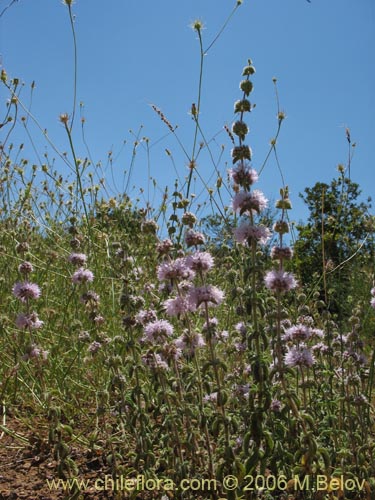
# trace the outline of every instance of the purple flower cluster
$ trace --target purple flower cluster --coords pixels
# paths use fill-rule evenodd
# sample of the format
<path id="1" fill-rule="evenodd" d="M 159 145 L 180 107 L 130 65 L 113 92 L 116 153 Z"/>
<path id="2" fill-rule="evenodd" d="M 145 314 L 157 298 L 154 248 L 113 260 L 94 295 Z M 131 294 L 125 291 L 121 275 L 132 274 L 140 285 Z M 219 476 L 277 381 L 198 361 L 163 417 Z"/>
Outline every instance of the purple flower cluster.
<path id="1" fill-rule="evenodd" d="M 291 347 L 287 352 L 285 356 L 285 365 L 292 367 L 305 367 L 310 368 L 315 363 L 315 359 L 312 353 L 310 348 L 303 343 L 299 344 L 299 345 Z"/>
<path id="2" fill-rule="evenodd" d="M 266 275 L 264 279 L 266 287 L 272 291 L 282 293 L 287 292 L 293 289 L 298 285 L 294 277 L 291 273 L 286 272 L 282 269 L 280 270 L 272 270 L 266 273 Z"/>
<path id="3" fill-rule="evenodd" d="M 375 287 L 371 289 L 371 293 L 370 291 L 372 297 L 370 302 L 371 308 L 372 306 L 375 310 Z"/>
<path id="4" fill-rule="evenodd" d="M 34 300 L 39 298 L 41 294 L 41 291 L 38 285 L 27 281 L 23 282 L 17 282 L 14 286 L 12 290 L 14 296 L 22 302 L 25 303 L 32 299 Z"/>
<path id="5" fill-rule="evenodd" d="M 81 267 L 73 274 L 72 279 L 73 284 L 80 284 L 90 282 L 92 282 L 94 278 L 93 272 L 88 269 Z"/>

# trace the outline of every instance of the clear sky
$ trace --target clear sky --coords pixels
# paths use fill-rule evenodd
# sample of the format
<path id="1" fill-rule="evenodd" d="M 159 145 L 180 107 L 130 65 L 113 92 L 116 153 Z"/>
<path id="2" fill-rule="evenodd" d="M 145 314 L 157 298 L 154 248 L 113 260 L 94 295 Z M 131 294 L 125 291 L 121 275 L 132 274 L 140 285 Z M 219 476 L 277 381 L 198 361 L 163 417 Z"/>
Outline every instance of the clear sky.
<path id="1" fill-rule="evenodd" d="M 233 102 L 241 97 L 238 86 L 243 66 L 250 57 L 257 69 L 251 99 L 257 106 L 246 118 L 250 127 L 249 142 L 253 150 L 253 167 L 260 168 L 277 128 L 277 106 L 272 78 L 277 77 L 280 106 L 287 116 L 278 140 L 278 158 L 295 207 L 290 218 L 297 220 L 307 215 L 297 193 L 319 181 L 328 182 L 337 175 L 337 164 L 347 162 L 348 152 L 345 129 L 350 128 L 352 140 L 356 145 L 350 177 L 360 184 L 366 197 L 374 195 L 375 169 L 373 146 L 375 142 L 375 0 L 281 0 L 244 0 L 223 33 L 204 58 L 201 117 L 201 127 L 210 145 L 217 168 L 224 175 L 230 165 L 230 141 L 222 127 L 233 122 Z M 182 177 L 188 173 L 185 157 L 177 141 L 150 107 L 151 103 L 159 107 L 173 125 L 178 125 L 177 133 L 186 150 L 191 153 L 194 135 L 194 123 L 189 113 L 192 103 L 197 101 L 199 69 L 199 43 L 189 24 L 198 18 L 204 22 L 203 43 L 206 49 L 215 37 L 235 5 L 232 0 L 77 0 L 73 6 L 78 49 L 78 73 L 77 100 L 84 103 L 85 131 L 93 160 L 105 164 L 108 151 L 113 150 L 114 161 L 113 174 L 117 189 L 121 191 L 129 178 L 123 174 L 130 167 L 134 138 L 142 124 L 141 137 L 149 137 L 149 160 L 143 142 L 138 148 L 130 184 L 147 189 L 148 172 L 162 189 L 167 183 L 172 190 L 176 172 L 164 149 L 171 151 L 178 173 Z M 17 0 L 5 11 L 0 20 L 0 50 L 3 66 L 10 77 L 18 77 L 26 84 L 20 98 L 29 106 L 30 83 L 36 81 L 31 111 L 61 150 L 68 150 L 67 139 L 58 118 L 60 113 L 72 111 L 74 64 L 72 39 L 67 7 L 59 0 Z M 271 199 L 277 197 L 282 180 L 272 155 L 257 186 Z M 197 164 L 200 174 L 208 180 L 214 170 L 210 155 L 202 152 Z M 85 157 L 87 153 L 82 143 L 78 110 L 74 131 L 78 156 Z M 25 141 L 24 157 L 33 157 L 32 146 L 20 128 L 12 141 Z M 32 129 L 34 140 L 41 153 L 49 149 L 37 129 Z M 2 86 L 0 92 L 2 117 L 5 113 L 6 94 Z M 12 1 L 0 0 L 0 13 Z M 66 167 L 58 159 L 55 166 L 64 173 Z M 221 157 L 221 144 L 226 147 Z"/>

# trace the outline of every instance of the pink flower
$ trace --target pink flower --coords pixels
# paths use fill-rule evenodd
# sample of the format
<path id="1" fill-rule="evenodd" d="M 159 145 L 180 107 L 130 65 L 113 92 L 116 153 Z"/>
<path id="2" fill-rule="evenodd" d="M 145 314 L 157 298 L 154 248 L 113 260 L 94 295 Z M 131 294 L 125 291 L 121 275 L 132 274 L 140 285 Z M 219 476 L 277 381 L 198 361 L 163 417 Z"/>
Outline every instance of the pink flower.
<path id="1" fill-rule="evenodd" d="M 312 332 L 310 328 L 304 325 L 300 324 L 297 325 L 289 328 L 288 328 L 282 338 L 285 341 L 305 341 L 309 339 L 312 335 Z"/>
<path id="2" fill-rule="evenodd" d="M 206 272 L 213 268 L 214 260 L 210 253 L 206 252 L 200 252 L 198 251 L 186 257 L 186 262 L 187 266 L 194 271 L 199 271 Z"/>
<path id="3" fill-rule="evenodd" d="M 189 355 L 193 355 L 196 349 L 203 347 L 207 344 L 206 343 L 203 337 L 200 333 L 194 332 L 190 333 L 187 331 L 184 333 L 173 342 L 179 350 L 180 349 Z"/>
<path id="4" fill-rule="evenodd" d="M 289 291 L 297 286 L 297 282 L 292 274 L 284 271 L 285 270 L 270 270 L 266 275 L 264 280 L 265 282 L 265 286 L 269 289 L 273 291 L 280 292 L 285 292 Z"/>
<path id="5" fill-rule="evenodd" d="M 230 174 L 234 182 L 238 185 L 248 188 L 253 184 L 258 181 L 258 174 L 255 170 L 250 168 L 249 164 L 243 161 L 235 167 L 229 171 Z"/>
<path id="6" fill-rule="evenodd" d="M 39 286 L 36 284 L 28 282 L 19 282 L 14 285 L 13 290 L 13 295 L 17 298 L 22 302 L 26 302 L 30 299 L 37 299 L 40 297 L 41 293 Z"/>
<path id="7" fill-rule="evenodd" d="M 153 343 L 160 341 L 165 341 L 165 339 L 173 334 L 173 327 L 168 321 L 164 320 L 157 320 L 147 324 L 144 329 L 144 336 L 141 340 L 146 341 Z"/>
<path id="8" fill-rule="evenodd" d="M 214 286 L 210 285 L 198 287 L 192 287 L 189 292 L 189 299 L 193 305 L 197 308 L 203 303 L 207 303 L 208 304 L 217 306 L 223 301 L 224 297 L 224 292 Z"/>
<path id="9" fill-rule="evenodd" d="M 185 279 L 190 279 L 194 277 L 194 272 L 187 266 L 185 258 L 178 258 L 173 261 L 169 262 L 164 262 L 158 266 L 157 275 L 160 281 L 166 280 Z"/>
<path id="10" fill-rule="evenodd" d="M 247 222 L 243 222 L 240 226 L 234 229 L 234 238 L 238 243 L 243 244 L 249 243 L 254 240 L 262 245 L 266 244 L 271 236 L 270 230 L 263 225 L 256 226 L 251 224 Z"/>
<path id="11" fill-rule="evenodd" d="M 82 268 L 80 268 L 73 274 L 72 279 L 73 284 L 78 284 L 82 283 L 91 282 L 93 281 L 94 277 L 93 273 L 90 270 Z"/>
<path id="12" fill-rule="evenodd" d="M 311 367 L 315 363 L 315 359 L 310 349 L 306 345 L 302 344 L 299 346 L 294 346 L 286 353 L 285 358 L 285 365 L 292 367 Z"/>
<path id="13" fill-rule="evenodd" d="M 191 303 L 186 297 L 181 297 L 179 296 L 174 298 L 168 299 L 164 302 L 164 306 L 166 310 L 166 313 L 170 316 L 178 316 L 186 313 L 190 311 L 195 310 Z"/>
<path id="14" fill-rule="evenodd" d="M 250 192 L 245 191 L 241 191 L 236 193 L 232 201 L 232 206 L 234 211 L 240 213 L 240 215 L 247 211 L 254 213 L 259 213 L 267 207 L 268 201 L 260 190 L 255 190 Z"/>

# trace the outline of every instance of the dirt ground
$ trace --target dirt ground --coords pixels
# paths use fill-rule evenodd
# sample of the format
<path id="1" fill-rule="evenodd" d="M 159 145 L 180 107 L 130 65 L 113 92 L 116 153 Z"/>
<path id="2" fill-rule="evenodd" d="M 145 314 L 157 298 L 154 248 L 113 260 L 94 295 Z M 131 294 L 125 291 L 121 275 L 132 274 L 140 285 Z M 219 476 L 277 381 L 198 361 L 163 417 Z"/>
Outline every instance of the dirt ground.
<path id="1" fill-rule="evenodd" d="M 101 455 L 93 456 L 88 452 L 77 447 L 70 447 L 70 456 L 78 467 L 78 473 L 77 477 L 80 483 L 76 493 L 68 489 L 66 484 L 58 483 L 57 464 L 50 446 L 47 445 L 47 439 L 43 440 L 35 436 L 46 435 L 46 423 L 38 420 L 33 421 L 33 428 L 28 427 L 18 419 L 7 417 L 6 425 L 0 428 L 0 500 L 14 500 L 18 499 L 37 500 L 43 500 L 66 499 L 73 500 L 91 499 L 89 500 L 130 498 L 137 499 L 150 499 L 156 497 L 145 492 L 140 496 L 129 496 L 129 494 L 116 494 L 111 490 L 112 486 L 110 472 Z M 26 440 L 23 440 L 11 434 L 16 433 Z M 105 478 L 107 478 L 107 488 L 105 488 Z M 163 496 L 159 493 L 159 499 Z"/>

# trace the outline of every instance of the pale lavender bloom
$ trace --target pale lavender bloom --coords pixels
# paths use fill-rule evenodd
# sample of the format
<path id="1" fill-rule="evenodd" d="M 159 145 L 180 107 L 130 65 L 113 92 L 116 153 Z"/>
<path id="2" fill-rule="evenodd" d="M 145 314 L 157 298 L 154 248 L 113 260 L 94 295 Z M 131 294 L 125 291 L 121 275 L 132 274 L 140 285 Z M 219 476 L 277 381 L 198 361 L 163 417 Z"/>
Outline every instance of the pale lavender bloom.
<path id="1" fill-rule="evenodd" d="M 84 266 L 85 265 L 87 261 L 87 257 L 85 254 L 81 253 L 71 253 L 68 258 L 69 262 L 73 264 L 74 265 L 80 266 Z"/>
<path id="2" fill-rule="evenodd" d="M 192 279 L 194 276 L 194 272 L 187 266 L 185 258 L 178 258 L 173 261 L 169 262 L 164 262 L 158 266 L 157 275 L 160 281 L 166 280 L 185 279 Z"/>
<path id="3" fill-rule="evenodd" d="M 371 295 L 375 297 L 375 287 L 373 287 L 370 292 Z"/>
<path id="4" fill-rule="evenodd" d="M 73 274 L 72 279 L 73 284 L 78 284 L 82 283 L 91 282 L 93 281 L 94 277 L 93 273 L 90 270 L 82 268 L 80 268 Z"/>
<path id="5" fill-rule="evenodd" d="M 190 333 L 186 332 L 176 339 L 175 339 L 174 343 L 178 349 L 180 349 L 185 352 L 189 355 L 193 355 L 196 349 L 203 347 L 206 345 L 205 341 L 203 337 L 200 333 L 194 332 Z"/>
<path id="6" fill-rule="evenodd" d="M 245 336 L 247 332 L 247 328 L 245 324 L 242 322 L 240 322 L 235 325 L 235 330 L 243 336 Z"/>
<path id="7" fill-rule="evenodd" d="M 189 292 L 189 299 L 192 303 L 197 309 L 203 302 L 208 304 L 217 306 L 223 301 L 224 297 L 224 292 L 218 288 L 212 285 L 207 285 L 200 287 L 192 287 Z"/>
<path id="8" fill-rule="evenodd" d="M 31 263 L 27 261 L 25 261 L 21 263 L 18 268 L 19 272 L 23 274 L 28 274 L 32 272 L 33 271 L 33 267 Z"/>
<path id="9" fill-rule="evenodd" d="M 233 232 L 235 240 L 239 243 L 244 244 L 249 243 L 254 240 L 262 245 L 266 244 L 270 237 L 271 233 L 269 229 L 263 225 L 253 225 L 247 222 L 243 222 L 239 227 L 235 228 Z"/>
<path id="10" fill-rule="evenodd" d="M 265 286 L 272 291 L 285 292 L 289 291 L 297 286 L 297 283 L 292 273 L 285 272 L 284 270 L 272 270 L 266 273 L 265 280 Z"/>
<path id="11" fill-rule="evenodd" d="M 228 340 L 229 336 L 229 332 L 225 330 L 219 332 L 217 332 L 214 334 L 212 339 L 215 343 L 219 341 L 224 342 L 225 342 Z"/>
<path id="12" fill-rule="evenodd" d="M 276 413 L 278 413 L 281 411 L 282 405 L 281 401 L 277 399 L 273 399 L 271 402 L 270 406 L 270 410 Z"/>
<path id="13" fill-rule="evenodd" d="M 218 392 L 214 392 L 204 396 L 204 401 L 208 402 L 208 401 L 217 403 Z"/>
<path id="14" fill-rule="evenodd" d="M 287 341 L 305 341 L 311 338 L 312 334 L 311 329 L 308 327 L 302 324 L 298 324 L 287 329 L 282 337 L 282 340 Z"/>
<path id="15" fill-rule="evenodd" d="M 195 246 L 197 246 L 205 243 L 205 239 L 204 235 L 200 232 L 195 231 L 191 229 L 185 233 L 185 241 L 188 247 Z"/>
<path id="16" fill-rule="evenodd" d="M 258 181 L 258 174 L 256 170 L 252 169 L 248 163 L 242 161 L 235 167 L 229 171 L 230 175 L 235 183 L 244 187 L 249 187 L 253 184 Z"/>
<path id="17" fill-rule="evenodd" d="M 214 259 L 209 252 L 202 252 L 198 251 L 193 254 L 187 256 L 186 261 L 187 266 L 191 268 L 194 272 L 195 271 L 201 272 L 199 271 L 206 272 L 213 268 L 214 263 Z"/>
<path id="18" fill-rule="evenodd" d="M 97 341 L 93 341 L 90 345 L 89 344 L 88 351 L 94 354 L 102 347 L 102 345 L 101 343 Z"/>
<path id="19" fill-rule="evenodd" d="M 241 214 L 248 211 L 259 213 L 267 207 L 268 201 L 260 190 L 256 190 L 249 192 L 245 191 L 241 191 L 236 193 L 232 201 L 232 207 L 235 212 L 239 211 Z"/>
<path id="20" fill-rule="evenodd" d="M 157 320 L 147 324 L 144 329 L 144 335 L 142 339 L 143 341 L 147 341 L 153 343 L 159 341 L 163 342 L 165 339 L 173 334 L 173 327 L 168 321 L 164 320 Z"/>
<path id="21" fill-rule="evenodd" d="M 167 314 L 170 316 L 178 316 L 189 312 L 195 309 L 190 300 L 186 297 L 178 296 L 174 298 L 168 299 L 164 302 L 164 306 Z"/>
<path id="22" fill-rule="evenodd" d="M 311 351 L 304 343 L 300 345 L 291 347 L 287 352 L 285 356 L 285 365 L 292 367 L 311 367 L 315 363 L 315 359 Z"/>
<path id="23" fill-rule="evenodd" d="M 157 320 L 157 315 L 155 310 L 151 309 L 149 310 L 143 310 L 139 311 L 135 317 L 137 323 L 143 326 L 147 325 L 146 324 Z"/>
<path id="24" fill-rule="evenodd" d="M 39 286 L 36 284 L 28 282 L 19 282 L 14 285 L 12 291 L 14 296 L 22 302 L 26 302 L 30 299 L 37 299 L 40 297 L 41 293 Z"/>
<path id="25" fill-rule="evenodd" d="M 42 327 L 44 323 L 44 322 L 39 319 L 37 313 L 33 312 L 29 314 L 20 314 L 17 316 L 16 323 L 17 328 L 22 329 L 30 328 L 31 329 L 38 329 Z"/>
<path id="26" fill-rule="evenodd" d="M 375 310 L 375 297 L 371 299 L 370 303 L 371 307 L 373 307 Z"/>

